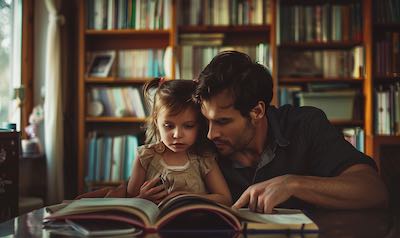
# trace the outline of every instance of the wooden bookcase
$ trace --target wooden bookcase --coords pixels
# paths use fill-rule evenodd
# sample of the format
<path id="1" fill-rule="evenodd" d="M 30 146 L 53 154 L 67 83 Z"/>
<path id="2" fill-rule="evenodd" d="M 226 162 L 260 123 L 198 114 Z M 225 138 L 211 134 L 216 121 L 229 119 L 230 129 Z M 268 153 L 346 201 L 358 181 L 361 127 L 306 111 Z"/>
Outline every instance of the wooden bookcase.
<path id="1" fill-rule="evenodd" d="M 389 55 L 383 55 L 383 57 L 378 54 L 378 43 L 385 34 L 391 34 L 395 33 L 400 34 L 400 12 L 397 12 L 397 19 L 393 21 L 389 19 L 378 19 L 381 17 L 379 11 L 384 11 L 380 13 L 386 15 L 385 18 L 390 18 L 390 13 L 393 9 L 389 7 L 389 2 L 395 3 L 392 1 L 386 1 L 382 2 L 370 0 L 365 0 L 365 18 L 368 23 L 369 28 L 365 28 L 367 47 L 367 59 L 370 65 L 367 72 L 369 76 L 369 83 L 364 94 L 369 94 L 369 104 L 366 109 L 366 116 L 369 120 L 367 127 L 367 142 L 368 154 L 373 156 L 380 162 L 382 158 L 382 148 L 387 145 L 396 146 L 400 149 L 400 134 L 397 127 L 397 133 L 389 135 L 382 135 L 378 133 L 376 126 L 377 103 L 376 100 L 375 90 L 382 85 L 399 84 L 400 82 L 400 70 L 398 65 L 397 70 L 388 69 L 383 75 L 378 68 L 379 61 L 384 59 L 386 63 L 393 61 L 390 58 L 394 52 L 390 52 Z M 400 54 L 397 52 L 397 63 L 400 59 Z M 397 45 L 399 44 L 399 40 L 397 40 Z"/>
<path id="2" fill-rule="evenodd" d="M 117 135 L 142 132 L 142 126 L 146 118 L 128 117 L 98 116 L 88 116 L 87 111 L 87 97 L 89 89 L 96 86 L 114 87 L 141 86 L 151 78 L 136 77 L 132 78 L 121 78 L 115 73 L 108 77 L 88 77 L 86 73 L 87 71 L 87 53 L 95 51 L 146 49 L 165 49 L 166 47 L 175 48 L 175 38 L 176 34 L 175 21 L 176 14 L 175 5 L 175 0 L 170 0 L 170 29 L 145 30 L 127 29 L 111 29 L 103 30 L 88 29 L 88 6 L 94 1 L 88 0 L 78 1 L 79 20 L 78 41 L 78 72 L 79 76 L 78 81 L 78 113 L 77 117 L 78 123 L 78 156 L 77 160 L 78 180 L 77 188 L 79 193 L 83 193 L 89 188 L 94 188 L 118 184 L 118 181 L 108 182 L 85 181 L 88 148 L 87 141 L 87 136 L 90 131 L 104 131 L 111 134 Z M 175 75 L 175 58 L 174 53 L 172 53 L 171 74 Z M 108 0 L 103 2 L 108 4 Z"/>
<path id="3" fill-rule="evenodd" d="M 182 49 L 185 43 L 182 43 L 181 36 L 191 34 L 196 35 L 219 34 L 223 36 L 220 44 L 214 45 L 203 44 L 199 47 L 213 47 L 219 49 L 225 47 L 231 47 L 231 49 L 240 50 L 235 47 L 248 46 L 252 47 L 258 44 L 266 44 L 269 49 L 268 54 L 268 66 L 272 74 L 276 75 L 276 29 L 277 25 L 276 20 L 276 11 L 275 11 L 277 0 L 238 1 L 232 0 L 215 1 L 211 3 L 211 1 L 190 1 L 180 0 L 178 3 L 178 13 L 185 14 L 184 11 L 192 11 L 182 6 L 199 2 L 198 8 L 201 4 L 200 16 L 200 23 L 190 23 L 191 19 L 181 18 L 182 15 L 177 14 L 177 18 L 178 24 L 177 29 L 178 61 L 181 62 L 183 57 Z M 222 24 L 211 22 L 210 18 L 215 19 L 214 15 L 216 7 L 221 7 L 218 14 L 229 18 L 229 21 Z M 243 13 L 243 15 L 251 15 L 241 23 L 237 20 L 242 16 L 243 20 L 247 16 L 243 16 L 238 12 L 249 8 L 253 9 L 253 13 Z M 258 13 L 255 12 L 262 8 L 262 19 L 256 19 Z M 272 103 L 277 106 L 276 96 L 274 97 Z M 253 4 L 258 7 L 251 7 L 245 4 Z M 274 88 L 274 95 L 277 93 L 276 88 Z M 215 5 L 211 8 L 210 3 Z M 274 81 L 278 78 L 273 77 Z M 244 4 L 238 7 L 238 4 Z M 195 44 L 193 45 L 200 46 Z"/>
<path id="4" fill-rule="evenodd" d="M 317 39 L 289 42 L 281 41 L 277 43 L 278 53 L 281 50 L 308 50 L 312 51 L 323 50 L 348 50 L 358 46 L 362 46 L 364 50 L 364 74 L 358 77 L 312 77 L 306 76 L 300 77 L 278 76 L 278 86 L 287 86 L 298 85 L 303 86 L 314 83 L 324 84 L 325 83 L 330 84 L 343 83 L 362 92 L 362 108 L 360 118 L 355 120 L 339 121 L 332 121 L 333 124 L 339 127 L 360 127 L 364 129 L 365 141 L 364 148 L 366 153 L 376 160 L 379 168 L 380 160 L 380 145 L 385 143 L 390 144 L 398 144 L 399 136 L 384 136 L 377 134 L 376 127 L 376 99 L 374 95 L 378 82 L 381 83 L 385 80 L 394 81 L 399 75 L 391 77 L 384 77 L 377 75 L 375 70 L 376 64 L 376 36 L 384 32 L 399 31 L 399 23 L 378 23 L 373 19 L 376 19 L 376 1 L 370 0 L 363 0 L 345 1 L 339 0 L 325 1 L 303 0 L 279 0 L 277 9 L 280 14 L 282 13 L 282 5 L 299 6 L 306 8 L 309 6 L 323 6 L 328 4 L 331 6 L 337 5 L 342 6 L 359 3 L 362 7 L 358 10 L 361 15 L 362 25 L 361 38 L 357 36 L 354 40 L 348 38 L 334 41 Z M 348 29 L 353 26 L 346 26 L 346 21 L 342 29 Z M 318 13 L 313 14 L 313 22 Z M 278 28 L 280 33 L 282 29 L 282 24 Z M 291 13 L 300 14 L 296 10 Z M 316 10 L 321 12 L 321 9 Z"/>
<path id="5" fill-rule="evenodd" d="M 288 94 L 300 93 L 304 95 L 309 91 L 313 92 L 312 85 L 325 85 L 323 91 L 338 85 L 347 85 L 345 90 L 351 89 L 361 94 L 370 82 L 366 74 L 359 73 L 355 74 L 345 61 L 350 61 L 356 57 L 355 48 L 366 47 L 366 44 L 363 33 L 365 26 L 369 24 L 364 21 L 363 1 L 343 1 L 339 0 L 327 1 L 299 0 L 280 0 L 277 5 L 278 37 L 277 49 L 278 53 L 278 72 L 277 79 L 279 91 L 283 96 L 279 95 L 280 105 L 285 103 L 284 98 Z M 358 115 L 350 118 L 331 119 L 331 123 L 339 128 L 361 128 L 365 130 L 370 121 L 362 112 L 368 107 L 369 95 L 364 95 L 358 102 Z M 315 98 L 311 105 L 320 104 L 314 100 L 324 100 Z M 299 100 L 295 95 L 289 100 Z M 364 67 L 370 63 L 364 62 Z M 285 91 L 286 87 L 293 89 Z M 327 91 L 322 93 L 328 95 Z M 293 67 L 288 66 L 292 63 Z"/>
<path id="6" fill-rule="evenodd" d="M 373 0 L 353 0 L 349 1 L 341 0 L 268 0 L 271 18 L 269 24 L 224 25 L 200 24 L 182 24 L 179 20 L 183 13 L 182 6 L 190 1 L 180 0 L 171 0 L 171 28 L 167 30 L 134 30 L 130 29 L 116 30 L 87 30 L 86 25 L 86 1 L 79 1 L 79 49 L 79 76 L 78 91 L 77 95 L 79 99 L 78 122 L 78 193 L 85 192 L 85 163 L 87 150 L 86 137 L 90 130 L 102 128 L 109 130 L 117 130 L 116 128 L 140 130 L 145 118 L 125 117 L 121 118 L 113 117 L 89 117 L 86 113 L 86 97 L 88 88 L 95 85 L 116 86 L 141 85 L 150 78 L 121 78 L 114 76 L 104 78 L 86 77 L 86 53 L 95 50 L 117 50 L 128 49 L 173 47 L 172 75 L 179 75 L 181 68 L 174 67 L 181 64 L 183 46 L 180 39 L 181 35 L 194 34 L 218 34 L 223 35 L 222 45 L 242 45 L 258 43 L 267 43 L 269 47 L 269 64 L 274 80 L 274 96 L 272 104 L 279 105 L 278 88 L 284 86 L 299 85 L 303 87 L 311 83 L 330 84 L 343 83 L 360 91 L 362 95 L 360 117 L 353 120 L 333 120 L 333 124 L 341 128 L 348 127 L 359 127 L 363 129 L 365 134 L 365 152 L 376 160 L 379 167 L 380 157 L 380 145 L 387 144 L 400 144 L 399 136 L 387 136 L 377 135 L 375 131 L 375 104 L 374 92 L 377 81 L 392 80 L 398 80 L 398 76 L 390 78 L 375 74 L 374 64 L 376 40 L 375 36 L 383 31 L 399 31 L 400 27 L 399 23 L 374 23 L 375 11 Z M 310 6 L 328 4 L 347 5 L 360 2 L 360 11 L 362 26 L 359 38 L 330 41 L 308 41 L 294 42 L 282 41 L 280 34 L 283 27 L 280 18 L 282 4 Z M 364 47 L 364 72 L 361 76 L 319 77 L 311 77 L 305 76 L 299 77 L 285 76 L 279 75 L 278 56 L 281 50 L 309 50 L 313 51 L 324 50 L 351 50 L 356 47 Z M 94 187 L 112 185 L 116 183 L 90 183 Z M 200 1 L 203 5 L 206 1 Z"/>

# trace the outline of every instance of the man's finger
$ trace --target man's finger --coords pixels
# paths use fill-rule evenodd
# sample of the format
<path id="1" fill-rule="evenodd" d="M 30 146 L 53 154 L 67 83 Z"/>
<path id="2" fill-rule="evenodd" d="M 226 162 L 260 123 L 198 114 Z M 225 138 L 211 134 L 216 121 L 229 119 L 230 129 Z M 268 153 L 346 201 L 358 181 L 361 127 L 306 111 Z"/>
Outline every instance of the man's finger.
<path id="1" fill-rule="evenodd" d="M 233 204 L 232 208 L 238 209 L 244 206 L 249 203 L 250 195 L 250 193 L 246 190 L 241 196 L 235 203 L 236 204 Z"/>
<path id="2" fill-rule="evenodd" d="M 257 208 L 258 196 L 255 194 L 249 193 L 250 195 L 248 207 L 251 211 L 256 212 L 257 212 Z"/>
<path id="3" fill-rule="evenodd" d="M 273 213 L 273 209 L 274 207 L 272 203 L 270 202 L 265 201 L 264 206 L 264 213 L 269 214 Z"/>

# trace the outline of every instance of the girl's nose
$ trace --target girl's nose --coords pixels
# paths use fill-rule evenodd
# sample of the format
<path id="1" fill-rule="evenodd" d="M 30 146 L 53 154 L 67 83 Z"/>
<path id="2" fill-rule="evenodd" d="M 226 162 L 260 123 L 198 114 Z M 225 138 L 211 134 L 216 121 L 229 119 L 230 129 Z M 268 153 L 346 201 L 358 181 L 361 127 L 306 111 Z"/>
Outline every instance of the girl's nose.
<path id="1" fill-rule="evenodd" d="M 177 127 L 177 129 L 176 127 L 173 134 L 173 138 L 180 138 L 182 135 L 182 130 L 181 129 Z"/>

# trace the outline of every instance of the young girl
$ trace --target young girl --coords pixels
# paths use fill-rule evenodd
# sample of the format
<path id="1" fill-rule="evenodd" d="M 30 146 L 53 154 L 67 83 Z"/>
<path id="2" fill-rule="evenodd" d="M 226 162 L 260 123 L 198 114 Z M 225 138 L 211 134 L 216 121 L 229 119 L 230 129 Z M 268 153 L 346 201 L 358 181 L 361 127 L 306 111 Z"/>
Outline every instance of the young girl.
<path id="1" fill-rule="evenodd" d="M 187 80 L 178 80 L 164 81 L 160 79 L 155 79 L 145 84 L 144 89 L 147 103 L 151 105 L 152 111 L 146 133 L 146 145 L 139 147 L 132 171 L 127 190 L 128 196 L 144 198 L 158 203 L 167 196 L 172 196 L 182 193 L 196 193 L 210 199 L 226 205 L 231 205 L 231 194 L 215 160 L 215 155 L 212 151 L 206 138 L 206 131 L 205 122 L 200 112 L 200 108 L 191 98 L 196 86 L 195 82 Z"/>

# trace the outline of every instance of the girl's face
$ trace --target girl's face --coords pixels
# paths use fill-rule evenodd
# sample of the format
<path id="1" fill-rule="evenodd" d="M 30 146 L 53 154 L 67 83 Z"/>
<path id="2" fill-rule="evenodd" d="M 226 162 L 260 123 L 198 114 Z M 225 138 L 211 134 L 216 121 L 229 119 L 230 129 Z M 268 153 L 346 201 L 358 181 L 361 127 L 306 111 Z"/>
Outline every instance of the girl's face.
<path id="1" fill-rule="evenodd" d="M 176 152 L 184 152 L 191 146 L 195 143 L 197 136 L 198 129 L 197 114 L 194 108 L 189 108 L 175 115 L 169 115 L 169 111 L 167 109 L 163 109 L 159 111 L 158 116 L 156 123 L 158 130 L 160 134 L 161 140 L 171 151 Z"/>

